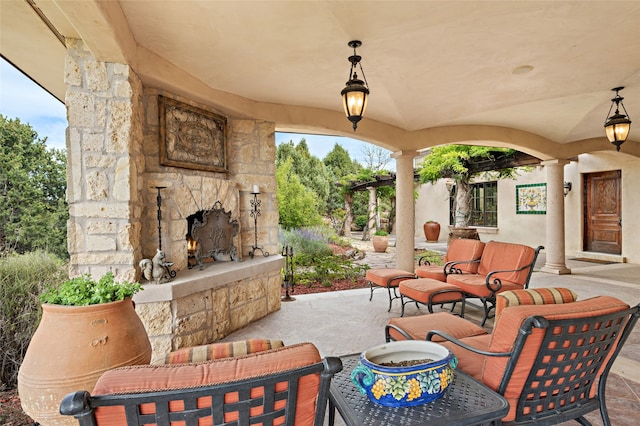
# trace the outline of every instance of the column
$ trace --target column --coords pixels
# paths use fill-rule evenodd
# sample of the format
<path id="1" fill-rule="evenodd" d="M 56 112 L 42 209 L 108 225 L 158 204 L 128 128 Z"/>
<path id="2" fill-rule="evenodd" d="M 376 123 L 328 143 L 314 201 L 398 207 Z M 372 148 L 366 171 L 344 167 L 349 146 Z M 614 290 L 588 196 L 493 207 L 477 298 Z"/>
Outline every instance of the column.
<path id="1" fill-rule="evenodd" d="M 396 161 L 396 204 L 397 208 L 396 215 L 396 268 L 408 271 L 414 271 L 415 231 L 414 227 L 415 223 L 414 182 L 414 173 L 413 160 L 418 155 L 417 151 L 397 151 L 391 155 Z"/>
<path id="2" fill-rule="evenodd" d="M 546 258 L 546 263 L 540 271 L 562 275 L 571 273 L 571 270 L 566 267 L 565 260 L 565 233 L 564 222 L 565 218 L 564 207 L 564 166 L 570 162 L 566 160 L 553 159 L 540 163 L 545 167 L 547 184 L 547 203 L 546 226 L 546 242 L 545 246 Z"/>
<path id="3" fill-rule="evenodd" d="M 373 230 L 377 228 L 376 223 L 376 202 L 377 200 L 375 187 L 366 187 L 369 193 L 368 202 L 368 220 L 366 229 L 364 231 L 363 237 L 363 241 L 370 240 L 373 235 L 374 231 Z"/>
<path id="4" fill-rule="evenodd" d="M 68 245 L 70 257 L 70 276 L 88 273 L 96 278 L 111 270 L 118 280 L 136 280 L 139 276 L 136 270 L 137 262 L 141 259 L 140 244 L 141 215 L 143 203 L 139 190 L 140 185 L 138 166 L 144 164 L 141 152 L 143 112 L 141 82 L 128 65 L 97 61 L 81 40 L 67 39 L 67 52 L 65 74 L 67 89 L 65 102 L 68 120 L 67 139 L 67 197 L 70 213 L 68 224 Z"/>

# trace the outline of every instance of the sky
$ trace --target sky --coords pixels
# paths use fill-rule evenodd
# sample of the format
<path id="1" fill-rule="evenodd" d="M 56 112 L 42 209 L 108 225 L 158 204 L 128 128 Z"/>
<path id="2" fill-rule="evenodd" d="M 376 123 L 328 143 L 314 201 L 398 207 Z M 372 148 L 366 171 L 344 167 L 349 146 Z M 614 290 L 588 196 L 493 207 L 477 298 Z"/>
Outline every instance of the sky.
<path id="1" fill-rule="evenodd" d="M 65 105 L 43 89 L 0 57 L 0 114 L 9 119 L 19 118 L 21 122 L 30 124 L 38 134 L 39 139 L 47 138 L 47 146 L 54 148 L 65 149 L 65 132 L 67 125 Z M 335 136 L 287 133 L 276 133 L 276 144 L 292 141 L 297 145 L 303 137 L 306 140 L 310 153 L 322 160 L 333 148 L 336 142 L 350 153 L 351 158 L 362 164 L 366 163 L 362 148 L 369 143 L 355 139 Z M 392 159 L 387 167 L 394 167 L 395 163 Z"/>

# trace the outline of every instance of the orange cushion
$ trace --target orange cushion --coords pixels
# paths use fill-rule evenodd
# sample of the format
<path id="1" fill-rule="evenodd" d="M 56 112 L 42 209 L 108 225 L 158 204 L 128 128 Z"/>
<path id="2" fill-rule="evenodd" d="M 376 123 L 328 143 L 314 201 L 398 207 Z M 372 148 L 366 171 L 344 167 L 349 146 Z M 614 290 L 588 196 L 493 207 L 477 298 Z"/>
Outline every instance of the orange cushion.
<path id="1" fill-rule="evenodd" d="M 444 259 L 445 263 L 453 261 L 457 262 L 462 261 L 467 261 L 480 259 L 486 244 L 476 239 L 464 239 L 458 238 L 450 241 L 448 249 Z M 472 263 L 462 263 L 455 266 L 463 272 L 476 273 L 478 269 L 479 263 L 474 262 Z"/>
<path id="2" fill-rule="evenodd" d="M 445 341 L 445 342 L 440 343 L 447 348 L 458 357 L 458 368 L 475 378 L 477 380 L 481 381 L 484 364 L 485 360 L 485 356 L 467 350 L 449 341 Z M 476 349 L 485 351 L 488 350 L 491 339 L 491 335 L 487 334 L 461 338 L 460 340 Z"/>
<path id="3" fill-rule="evenodd" d="M 267 350 L 283 347 L 284 345 L 283 340 L 258 339 L 248 339 L 248 340 L 232 342 L 223 342 L 184 348 L 168 353 L 164 359 L 154 362 L 154 364 L 172 364 L 201 362 L 229 357 L 240 356 L 260 352 Z"/>
<path id="4" fill-rule="evenodd" d="M 422 265 L 415 268 L 415 275 L 420 278 L 424 278 L 437 280 L 442 282 L 446 282 L 446 276 L 444 272 L 444 267 L 441 265 Z"/>
<path id="5" fill-rule="evenodd" d="M 512 270 L 521 268 L 528 264 L 532 263 L 535 255 L 535 249 L 524 245 L 509 243 L 490 241 L 485 246 L 478 269 L 478 274 L 485 276 L 491 272 L 497 270 Z M 528 268 L 518 272 L 505 272 L 492 275 L 492 278 L 499 278 L 504 281 L 512 282 L 524 286 L 529 272 Z"/>
<path id="6" fill-rule="evenodd" d="M 425 340 L 428 332 L 434 330 L 439 330 L 459 339 L 472 336 L 482 335 L 487 333 L 483 328 L 469 321 L 447 312 L 438 312 L 440 313 L 429 314 L 410 317 L 394 318 L 390 319 L 387 323 L 397 326 L 406 332 L 416 340 Z M 404 340 L 404 337 L 394 330 L 390 330 L 390 335 L 397 340 Z M 442 337 L 434 336 L 433 341 L 442 341 Z"/>
<path id="7" fill-rule="evenodd" d="M 496 296 L 496 317 L 500 315 L 503 309 L 510 306 L 525 305 L 532 305 L 555 304 L 568 303 L 576 301 L 578 297 L 576 293 L 569 289 L 565 288 L 540 288 L 536 289 L 526 289 L 506 291 L 502 292 Z"/>
<path id="8" fill-rule="evenodd" d="M 303 343 L 243 356 L 227 358 L 201 363 L 164 365 L 151 365 L 123 367 L 107 371 L 98 380 L 92 393 L 94 395 L 116 394 L 171 390 L 223 383 L 253 377 L 257 377 L 297 368 L 319 362 L 321 358 L 316 347 L 310 343 Z M 319 388 L 319 374 L 304 377 L 300 380 L 295 420 L 295 424 L 313 424 L 315 413 L 316 399 Z M 96 409 L 96 416 L 100 425 L 119 425 L 126 424 L 122 407 L 101 407 Z M 182 409 L 180 402 L 170 403 L 170 409 Z M 225 416 L 225 421 L 232 421 L 235 412 Z M 205 408 L 208 401 L 203 401 Z"/>
<path id="9" fill-rule="evenodd" d="M 491 292 L 486 285 L 486 276 L 475 274 L 452 274 L 447 276 L 447 283 L 458 286 L 461 290 L 468 294 L 478 297 L 491 297 Z M 502 285 L 499 291 L 501 292 L 505 291 L 522 289 L 522 285 L 505 280 L 501 280 Z"/>
<path id="10" fill-rule="evenodd" d="M 445 267 L 452 262 L 463 262 L 456 265 L 456 268 L 465 273 L 476 273 L 478 268 L 479 262 L 472 262 L 466 263 L 465 261 L 477 260 L 481 257 L 485 244 L 479 240 L 467 239 L 455 239 L 450 241 L 448 249 L 444 258 L 445 266 L 429 265 L 424 265 L 418 266 L 415 270 L 416 277 L 435 279 L 444 282 L 446 281 Z"/>
<path id="11" fill-rule="evenodd" d="M 378 268 L 376 269 L 370 269 L 366 271 L 365 278 L 366 280 L 376 285 L 383 287 L 397 287 L 402 280 L 415 278 L 415 276 L 412 272 L 408 272 L 400 269 L 388 268 Z"/>
<path id="12" fill-rule="evenodd" d="M 490 352 L 507 352 L 512 350 L 520 327 L 529 316 L 539 315 L 551 320 L 591 317 L 609 314 L 629 309 L 628 305 L 618 299 L 608 296 L 601 296 L 571 303 L 538 305 L 523 305 L 507 307 L 502 312 L 494 327 L 489 348 Z M 516 401 L 522 391 L 524 385 L 542 341 L 544 330 L 534 328 L 524 347 L 504 395 L 511 407 L 509 413 L 502 421 L 512 421 L 515 417 Z M 487 357 L 482 375 L 482 381 L 492 389 L 497 390 L 504 373 L 508 361 L 507 357 Z"/>
<path id="13" fill-rule="evenodd" d="M 459 287 L 433 279 L 424 278 L 401 281 L 399 285 L 399 290 L 401 294 L 415 300 L 425 304 L 429 303 L 429 296 L 434 295 L 431 303 L 444 303 L 463 300 L 464 296 Z"/>

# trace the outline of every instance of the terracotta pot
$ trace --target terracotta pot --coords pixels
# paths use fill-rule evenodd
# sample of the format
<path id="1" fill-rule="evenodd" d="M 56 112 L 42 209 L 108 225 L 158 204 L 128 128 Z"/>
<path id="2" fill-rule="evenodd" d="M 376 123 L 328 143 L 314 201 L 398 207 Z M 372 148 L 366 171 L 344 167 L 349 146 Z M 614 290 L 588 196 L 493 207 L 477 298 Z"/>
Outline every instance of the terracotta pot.
<path id="1" fill-rule="evenodd" d="M 67 393 L 79 390 L 91 391 L 100 375 L 107 370 L 117 367 L 150 363 L 152 353 L 150 342 L 143 325 L 136 313 L 131 298 L 122 301 L 86 306 L 67 306 L 48 304 L 42 304 L 43 312 L 41 321 L 31 340 L 18 374 L 18 389 L 23 411 L 42 425 L 77 425 L 77 421 L 72 417 L 59 415 L 59 403 Z"/>
<path id="2" fill-rule="evenodd" d="M 381 252 L 379 253 L 386 252 L 388 245 L 388 236 L 379 236 L 375 235 L 372 237 L 372 241 L 373 247 L 375 252 Z"/>
<path id="3" fill-rule="evenodd" d="M 423 226 L 425 237 L 428 242 L 436 242 L 439 240 L 440 228 L 440 224 L 436 222 L 426 222 Z"/>

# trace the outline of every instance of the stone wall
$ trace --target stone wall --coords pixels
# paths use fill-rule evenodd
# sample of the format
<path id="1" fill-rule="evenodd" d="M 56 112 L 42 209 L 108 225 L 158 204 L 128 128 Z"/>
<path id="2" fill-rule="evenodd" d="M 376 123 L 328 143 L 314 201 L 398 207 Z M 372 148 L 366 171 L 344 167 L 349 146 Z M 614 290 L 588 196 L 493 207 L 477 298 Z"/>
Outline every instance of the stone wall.
<path id="1" fill-rule="evenodd" d="M 69 39 L 67 43 L 68 49 L 65 67 L 65 81 L 68 87 L 65 100 L 68 115 L 67 154 L 68 167 L 67 174 L 68 187 L 67 192 L 70 214 L 68 225 L 68 244 L 70 256 L 70 273 L 73 277 L 87 272 L 98 277 L 111 269 L 118 278 L 132 280 L 138 277 L 137 264 L 141 257 L 140 242 L 140 223 L 143 201 L 138 190 L 141 183 L 140 169 L 143 111 L 141 82 L 128 65 L 96 61 L 81 41 Z"/>
<path id="2" fill-rule="evenodd" d="M 128 65 L 97 61 L 81 40 L 67 40 L 65 79 L 68 88 L 65 100 L 69 124 L 67 137 L 69 222 L 68 231 L 71 277 L 86 273 L 98 277 L 112 270 L 118 279 L 141 280 L 139 262 L 154 255 L 158 247 L 157 186 L 167 187 L 161 193 L 163 203 L 161 227 L 162 247 L 178 276 L 173 282 L 159 285 L 145 283 L 145 290 L 136 297 L 137 309 L 152 339 L 156 355 L 185 346 L 212 342 L 280 308 L 281 271 L 283 260 L 278 254 L 278 215 L 276 196 L 274 123 L 227 116 L 227 172 L 223 173 L 164 166 L 159 161 L 159 135 L 158 94 L 217 113 L 211 106 L 191 102 L 185 94 L 178 96 L 158 88 L 147 87 Z M 217 200 L 239 221 L 240 231 L 237 241 L 240 257 L 247 256 L 254 243 L 254 221 L 251 215 L 252 185 L 260 185 L 261 212 L 258 223 L 258 244 L 274 255 L 244 262 L 213 262 L 203 271 L 187 269 L 187 217 L 197 211 L 211 208 Z"/>
<path id="3" fill-rule="evenodd" d="M 238 247 L 240 258 L 247 256 L 254 241 L 254 223 L 250 213 L 251 190 L 254 184 L 260 185 L 261 213 L 258 224 L 258 242 L 268 251 L 275 254 L 278 249 L 278 219 L 276 198 L 275 165 L 275 128 L 273 123 L 250 120 L 227 118 L 227 153 L 228 173 L 221 173 L 177 168 L 160 165 L 158 95 L 174 99 L 201 109 L 218 112 L 209 107 L 160 90 L 146 88 L 144 98 L 145 114 L 144 137 L 144 182 L 142 191 L 145 202 L 142 227 L 142 249 L 144 257 L 152 258 L 158 248 L 156 186 L 167 187 L 161 191 L 163 202 L 163 247 L 168 260 L 175 262 L 175 270 L 180 271 L 186 269 L 187 249 L 186 237 L 188 216 L 198 211 L 212 208 L 215 201 L 220 201 L 224 209 L 231 212 L 231 218 L 239 221 L 239 232 L 234 245 Z"/>

